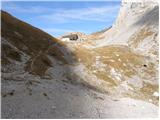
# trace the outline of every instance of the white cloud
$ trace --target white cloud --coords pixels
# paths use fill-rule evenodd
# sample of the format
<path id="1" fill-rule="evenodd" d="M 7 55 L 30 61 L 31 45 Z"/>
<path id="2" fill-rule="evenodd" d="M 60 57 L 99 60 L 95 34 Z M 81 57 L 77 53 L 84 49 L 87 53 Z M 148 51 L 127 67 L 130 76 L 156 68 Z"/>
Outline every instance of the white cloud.
<path id="1" fill-rule="evenodd" d="M 75 20 L 93 21 L 106 22 L 110 22 L 110 16 L 114 17 L 115 18 L 117 14 L 116 14 L 119 8 L 119 5 L 115 5 L 109 6 L 108 5 L 99 7 L 90 7 L 86 8 L 66 9 L 55 9 L 44 6 L 19 6 L 15 4 L 12 2 L 6 3 L 8 2 L 3 2 L 2 6 L 2 10 L 3 9 L 10 12 L 22 13 L 26 14 L 27 13 L 39 13 L 43 14 L 39 16 L 35 16 L 35 18 L 40 19 L 42 19 L 46 21 L 53 21 L 59 23 L 69 22 Z"/>
<path id="2" fill-rule="evenodd" d="M 117 14 L 116 14 L 119 8 L 119 6 L 117 5 L 113 6 L 109 6 L 97 7 L 83 8 L 75 9 L 71 9 L 65 10 L 67 9 L 61 10 L 57 10 L 50 14 L 39 16 L 39 18 L 49 21 L 60 22 L 66 22 L 76 20 L 94 21 L 105 22 L 110 21 L 109 17 L 112 16 L 112 17 L 116 17 Z"/>
<path id="3" fill-rule="evenodd" d="M 41 6 L 30 6 L 26 7 L 28 6 L 22 6 L 24 7 L 20 6 L 19 6 L 15 4 L 13 3 L 15 2 L 2 2 L 2 9 L 6 10 L 7 11 L 19 13 L 43 13 L 52 11 L 52 9 L 50 8 L 45 7 Z"/>
<path id="4" fill-rule="evenodd" d="M 94 7 L 78 8 L 73 9 L 72 7 L 69 9 L 56 8 L 56 9 L 48 7 L 49 6 L 37 6 L 39 5 L 33 6 L 23 6 L 25 7 L 19 6 L 13 2 L 9 2 L 9 5 L 7 2 L 3 2 L 2 7 L 2 8 L 4 7 L 4 10 L 11 12 L 21 13 L 26 15 L 28 12 L 28 14 L 33 13 L 39 13 L 41 14 L 36 14 L 32 17 L 29 19 L 32 21 L 38 21 L 38 20 L 43 23 L 42 24 L 47 22 L 56 24 L 59 23 L 71 23 L 75 21 L 94 21 L 99 22 L 112 23 L 114 18 L 116 18 L 118 10 L 120 6 L 117 4 L 111 6 L 106 4 L 106 5 Z M 47 32 L 53 35 L 57 34 L 63 34 L 63 33 L 76 31 L 88 33 L 91 31 L 83 30 L 67 29 L 53 28 L 49 28 L 45 27 L 47 28 L 42 29 Z M 3 5 L 4 3 L 4 6 Z"/>

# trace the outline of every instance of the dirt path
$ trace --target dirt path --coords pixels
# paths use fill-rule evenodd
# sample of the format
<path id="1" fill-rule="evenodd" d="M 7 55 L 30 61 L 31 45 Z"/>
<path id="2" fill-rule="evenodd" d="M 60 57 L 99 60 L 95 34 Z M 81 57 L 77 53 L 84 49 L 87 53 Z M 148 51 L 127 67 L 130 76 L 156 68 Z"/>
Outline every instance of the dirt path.
<path id="1" fill-rule="evenodd" d="M 158 107 L 150 103 L 129 98 L 116 99 L 109 96 L 92 90 L 81 85 L 75 85 L 69 84 L 60 80 L 52 79 L 54 80 L 42 80 L 39 82 L 32 81 L 28 82 L 21 81 L 21 82 L 14 81 L 2 80 L 2 118 L 131 118 L 142 117 L 140 118 L 147 117 L 158 117 Z"/>

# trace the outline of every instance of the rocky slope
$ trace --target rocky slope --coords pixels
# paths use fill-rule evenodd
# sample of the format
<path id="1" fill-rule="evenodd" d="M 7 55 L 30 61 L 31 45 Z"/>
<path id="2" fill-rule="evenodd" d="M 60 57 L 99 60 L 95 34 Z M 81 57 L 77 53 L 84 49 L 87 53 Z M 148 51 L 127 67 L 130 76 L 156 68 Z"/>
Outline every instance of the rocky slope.
<path id="1" fill-rule="evenodd" d="M 157 50 L 158 52 L 158 36 L 159 16 L 159 10 L 158 1 L 149 0 L 145 1 L 141 0 L 138 2 L 127 2 L 126 0 L 122 0 L 122 3 L 119 14 L 115 23 L 112 28 L 108 31 L 107 31 L 102 34 L 106 39 L 103 40 L 99 42 L 100 47 L 101 46 L 104 46 L 108 44 L 122 44 L 127 45 L 136 50 L 142 53 L 147 54 L 158 55 Z"/>
<path id="2" fill-rule="evenodd" d="M 159 94 L 158 91 L 158 37 L 158 4 L 150 0 L 147 2 L 126 2 L 126 0 L 122 0 L 122 5 L 117 19 L 112 28 L 98 32 L 88 36 L 84 36 L 88 39 L 83 42 L 61 42 L 53 37 L 34 27 L 15 18 L 7 13 L 2 11 L 2 65 L 2 117 L 5 118 L 116 118 L 151 117 L 157 117 L 158 111 Z"/>
<path id="3" fill-rule="evenodd" d="M 127 96 L 135 98 L 140 99 L 156 104 L 158 104 L 158 97 L 153 95 L 158 92 L 158 46 L 158 17 L 159 13 L 158 11 L 159 7 L 157 2 L 151 1 L 127 2 L 123 0 L 122 2 L 122 6 L 116 21 L 112 28 L 106 31 L 100 32 L 100 33 L 101 39 L 97 40 L 89 40 L 83 43 L 68 44 L 71 48 L 75 48 L 74 51 L 78 59 L 86 68 L 81 71 L 86 71 L 89 76 L 80 74 L 81 78 L 84 75 L 83 79 L 93 86 L 109 93 L 114 94 L 121 96 Z"/>

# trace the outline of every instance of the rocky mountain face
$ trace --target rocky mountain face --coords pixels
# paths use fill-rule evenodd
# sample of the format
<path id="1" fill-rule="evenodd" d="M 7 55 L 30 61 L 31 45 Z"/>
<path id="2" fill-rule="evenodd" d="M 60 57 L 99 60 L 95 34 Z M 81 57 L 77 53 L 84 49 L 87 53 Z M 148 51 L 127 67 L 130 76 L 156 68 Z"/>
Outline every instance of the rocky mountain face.
<path id="1" fill-rule="evenodd" d="M 75 41 L 69 42 L 63 42 L 24 22 L 23 22 L 3 11 L 1 12 L 2 20 L 2 50 L 1 54 L 2 64 L 2 117 L 5 118 L 92 118 L 113 118 L 146 117 L 157 117 L 158 110 L 159 96 L 158 90 L 159 86 L 158 81 L 158 51 L 159 43 L 158 45 L 159 8 L 158 3 L 152 0 L 133 2 L 129 2 L 126 0 L 122 0 L 122 3 L 120 11 L 115 23 L 111 28 L 89 35 L 82 34 L 77 32 L 82 38 L 85 37 L 86 41 L 80 42 Z"/>
<path id="2" fill-rule="evenodd" d="M 103 33 L 102 36 L 106 37 L 107 40 L 104 39 L 102 43 L 102 41 L 99 43 L 101 47 L 102 46 L 108 44 L 121 44 L 128 45 L 135 50 L 148 54 L 153 55 L 158 55 L 157 50 L 158 52 L 158 39 L 159 13 L 159 8 L 158 3 L 159 2 L 150 0 L 144 1 L 140 0 L 139 2 L 127 2 L 126 0 L 122 0 L 122 3 L 120 11 L 116 21 L 112 28 L 112 29 Z"/>

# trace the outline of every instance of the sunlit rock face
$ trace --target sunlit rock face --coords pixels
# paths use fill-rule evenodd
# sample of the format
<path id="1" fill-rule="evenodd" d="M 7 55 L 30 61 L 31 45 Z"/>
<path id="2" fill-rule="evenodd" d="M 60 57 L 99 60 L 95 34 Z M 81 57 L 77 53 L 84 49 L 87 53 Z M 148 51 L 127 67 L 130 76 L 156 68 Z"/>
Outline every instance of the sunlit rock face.
<path id="1" fill-rule="evenodd" d="M 119 14 L 114 24 L 111 29 L 105 32 L 101 35 L 106 38 L 99 42 L 98 46 L 104 46 L 108 44 L 122 44 L 127 45 L 131 47 L 135 50 L 137 50 L 143 52 L 144 54 L 146 53 L 151 55 L 155 55 L 159 54 L 156 52 L 158 49 L 158 39 L 159 33 L 158 35 L 159 17 L 159 9 L 158 2 L 156 1 L 149 0 L 141 1 L 143 0 L 136 2 L 127 0 L 123 0 L 121 6 Z"/>
<path id="2" fill-rule="evenodd" d="M 121 7 L 119 15 L 114 27 L 117 29 L 121 30 L 125 29 L 123 34 L 126 36 L 125 38 L 124 36 L 124 43 L 125 41 L 128 45 L 137 50 L 139 50 L 143 52 L 148 54 L 149 53 L 157 54 L 156 52 L 158 49 L 158 37 L 159 15 L 159 11 L 158 13 L 159 8 L 158 3 L 155 1 L 147 0 L 149 1 L 130 2 L 126 2 L 126 0 L 122 1 L 122 7 Z M 123 37 L 123 36 L 122 34 L 122 39 Z"/>

